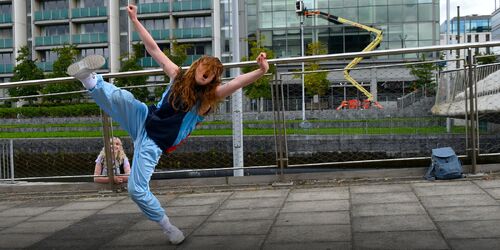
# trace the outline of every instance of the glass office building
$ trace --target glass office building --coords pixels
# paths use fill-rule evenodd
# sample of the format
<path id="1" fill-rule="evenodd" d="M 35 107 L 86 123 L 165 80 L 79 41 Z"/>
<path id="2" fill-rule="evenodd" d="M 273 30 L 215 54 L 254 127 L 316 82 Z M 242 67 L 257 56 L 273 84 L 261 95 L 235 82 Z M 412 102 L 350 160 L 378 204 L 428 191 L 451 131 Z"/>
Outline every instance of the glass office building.
<path id="1" fill-rule="evenodd" d="M 383 30 L 384 38 L 379 49 L 390 49 L 427 46 L 439 44 L 439 0 L 304 0 L 304 6 L 310 10 L 318 10 L 356 22 Z M 295 1 L 285 0 L 246 0 L 248 37 L 265 36 L 265 45 L 271 47 L 279 57 L 301 56 L 300 35 L 300 19 L 295 12 Z M 371 38 L 368 32 L 353 27 L 331 23 L 318 17 L 304 19 L 304 36 L 305 44 L 315 41 L 319 41 L 327 45 L 329 53 L 338 53 L 360 51 L 370 42 Z M 414 57 L 417 55 L 408 55 L 405 57 Z"/>

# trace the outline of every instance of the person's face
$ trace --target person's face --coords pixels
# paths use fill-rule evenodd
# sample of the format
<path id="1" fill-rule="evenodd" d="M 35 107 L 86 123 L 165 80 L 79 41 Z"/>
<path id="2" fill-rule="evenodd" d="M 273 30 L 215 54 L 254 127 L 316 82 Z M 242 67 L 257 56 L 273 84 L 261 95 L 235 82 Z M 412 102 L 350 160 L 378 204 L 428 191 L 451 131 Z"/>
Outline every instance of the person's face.
<path id="1" fill-rule="evenodd" d="M 200 63 L 197 68 L 195 72 L 195 79 L 197 84 L 203 86 L 204 86 L 212 82 L 215 77 L 215 74 L 211 71 L 208 69 L 210 68 L 205 65 L 206 64 Z"/>
<path id="2" fill-rule="evenodd" d="M 120 151 L 121 147 L 121 142 L 118 140 L 113 140 L 112 143 L 113 149 L 115 153 Z"/>

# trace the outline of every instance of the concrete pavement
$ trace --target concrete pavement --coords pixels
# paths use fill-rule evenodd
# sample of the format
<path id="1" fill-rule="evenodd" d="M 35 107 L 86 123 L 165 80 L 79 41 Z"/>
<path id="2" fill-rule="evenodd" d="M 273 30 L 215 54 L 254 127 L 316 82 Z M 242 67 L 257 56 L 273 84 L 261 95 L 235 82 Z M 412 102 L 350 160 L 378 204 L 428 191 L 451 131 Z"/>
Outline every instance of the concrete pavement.
<path id="1" fill-rule="evenodd" d="M 500 178 L 489 178 L 430 182 L 419 180 L 412 180 L 364 182 L 327 182 L 320 184 L 284 186 L 252 186 L 217 189 L 159 191 L 158 197 L 165 207 L 174 224 L 181 228 L 187 236 L 185 242 L 178 246 L 170 245 L 158 226 L 144 217 L 133 202 L 124 193 L 114 194 L 89 193 L 79 196 L 60 194 L 25 198 L 21 195 L 4 196 L 0 202 L 0 249 L 30 249 L 500 249 Z"/>

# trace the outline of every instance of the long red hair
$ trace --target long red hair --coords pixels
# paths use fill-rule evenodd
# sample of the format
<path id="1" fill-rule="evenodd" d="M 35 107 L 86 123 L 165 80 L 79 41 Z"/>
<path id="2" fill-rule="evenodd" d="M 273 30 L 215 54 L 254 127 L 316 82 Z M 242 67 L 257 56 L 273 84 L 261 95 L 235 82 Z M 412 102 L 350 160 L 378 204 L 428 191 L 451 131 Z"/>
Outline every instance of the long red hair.
<path id="1" fill-rule="evenodd" d="M 223 66 L 218 58 L 209 56 L 203 56 L 191 64 L 189 69 L 185 71 L 180 70 L 173 82 L 170 93 L 169 100 L 174 110 L 180 110 L 187 112 L 199 102 L 198 114 L 204 115 L 209 111 L 213 111 L 220 99 L 216 97 L 215 91 L 217 86 L 221 85 L 221 77 L 223 70 Z M 202 86 L 197 84 L 195 78 L 196 70 L 201 63 L 207 71 L 213 72 L 214 78 L 210 83 Z"/>

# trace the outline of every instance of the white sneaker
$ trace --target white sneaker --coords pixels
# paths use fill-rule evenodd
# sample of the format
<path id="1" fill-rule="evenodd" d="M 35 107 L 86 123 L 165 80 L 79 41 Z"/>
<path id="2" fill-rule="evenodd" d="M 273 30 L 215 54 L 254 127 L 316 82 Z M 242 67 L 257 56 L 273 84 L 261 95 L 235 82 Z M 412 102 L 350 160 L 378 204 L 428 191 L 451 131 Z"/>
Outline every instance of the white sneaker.
<path id="1" fill-rule="evenodd" d="M 183 242 L 185 238 L 182 232 L 178 228 L 173 225 L 170 225 L 168 229 L 163 232 L 167 235 L 167 236 L 169 240 L 172 244 L 177 245 Z"/>
<path id="2" fill-rule="evenodd" d="M 86 79 L 88 77 L 97 69 L 101 68 L 105 63 L 105 59 L 103 56 L 99 55 L 91 55 L 86 57 L 81 60 L 70 65 L 67 70 L 67 74 L 76 78 L 80 80 Z"/>

